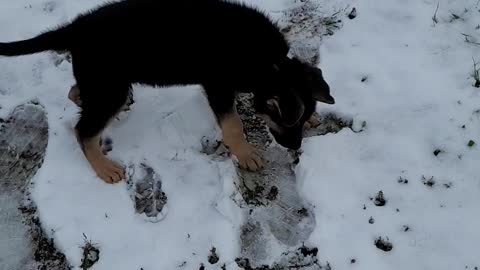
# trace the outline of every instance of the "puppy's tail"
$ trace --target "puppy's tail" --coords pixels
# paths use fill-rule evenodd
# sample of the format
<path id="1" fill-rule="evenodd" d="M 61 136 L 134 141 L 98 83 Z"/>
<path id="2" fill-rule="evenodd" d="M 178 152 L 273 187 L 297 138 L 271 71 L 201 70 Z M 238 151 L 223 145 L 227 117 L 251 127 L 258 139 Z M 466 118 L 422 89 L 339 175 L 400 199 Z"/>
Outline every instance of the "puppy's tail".
<path id="1" fill-rule="evenodd" d="M 67 27 L 62 27 L 55 30 L 46 32 L 39 35 L 33 38 L 25 40 L 17 41 L 6 43 L 0 43 L 0 55 L 7 56 L 14 56 L 27 55 L 41 52 L 49 50 L 59 51 L 63 51 L 68 50 L 69 30 Z"/>

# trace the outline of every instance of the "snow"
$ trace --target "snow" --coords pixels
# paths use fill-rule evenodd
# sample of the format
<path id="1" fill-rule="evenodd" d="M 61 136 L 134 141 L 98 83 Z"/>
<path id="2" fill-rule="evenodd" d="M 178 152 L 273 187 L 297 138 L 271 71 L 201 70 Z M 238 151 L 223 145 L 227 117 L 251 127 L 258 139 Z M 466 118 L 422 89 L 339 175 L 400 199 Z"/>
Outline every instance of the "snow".
<path id="1" fill-rule="evenodd" d="M 344 19 L 342 28 L 322 40 L 320 65 L 336 99 L 335 106 L 319 106 L 319 113 L 332 112 L 359 125 L 365 120 L 366 128 L 360 134 L 346 128 L 338 133 L 305 139 L 301 159 L 296 169 L 298 186 L 302 196 L 315 207 L 316 227 L 307 242 L 319 248 L 319 257 L 336 269 L 473 269 L 480 266 L 478 257 L 480 190 L 478 163 L 480 159 L 480 113 L 476 112 L 480 99 L 480 90 L 472 86 L 473 56 L 480 62 L 480 47 L 466 42 L 461 33 L 470 34 L 472 41 L 480 41 L 480 15 L 477 0 L 439 0 L 438 24 L 431 21 L 438 1 L 392 0 L 320 1 L 324 14 L 332 13 L 352 2 L 359 16 L 352 20 Z M 210 249 L 215 246 L 221 261 L 214 266 L 206 265 L 208 269 L 226 264 L 227 269 L 237 269 L 234 260 L 240 254 L 239 229 L 244 220 L 243 213 L 230 197 L 234 190 L 235 168 L 230 160 L 220 160 L 201 152 L 201 140 L 218 136 L 214 119 L 198 87 L 168 88 L 160 91 L 147 87 L 135 86 L 135 102 L 126 118 L 113 124 L 106 133 L 113 141 L 112 158 L 126 165 L 146 162 L 158 173 L 168 198 L 168 212 L 161 222 L 151 223 L 144 216 L 135 214 L 130 188 L 124 182 L 114 185 L 106 184 L 96 177 L 83 156 L 72 133 L 78 110 L 67 98 L 68 89 L 74 82 L 68 62 L 53 54 L 44 53 L 17 58 L 0 58 L 0 118 L 8 115 L 14 107 L 36 97 L 48 110 L 50 139 L 44 164 L 34 179 L 33 199 L 37 205 L 42 224 L 71 264 L 79 269 L 85 237 L 100 248 L 100 259 L 91 269 L 176 269 L 181 265 L 186 269 L 198 269 L 201 263 L 206 263 Z M 5 0 L 0 3 L 0 35 L 3 42 L 27 37 L 66 21 L 98 4 L 99 0 L 77 1 L 57 0 L 51 1 Z M 283 10 L 299 4 L 289 0 L 248 0 L 278 18 Z M 388 238 L 394 247 L 389 253 L 376 248 L 374 242 L 377 237 Z M 375 206 L 372 200 L 381 189 L 388 201 L 384 207 Z M 432 187 L 425 185 L 422 178 L 436 180 Z M 462 17 L 451 22 L 452 12 Z M 466 146 L 470 139 L 478 143 L 472 147 Z M 407 184 L 399 183 L 399 177 L 409 180 Z M 437 157 L 432 153 L 437 149 L 443 150 Z"/>
<path id="2" fill-rule="evenodd" d="M 228 209 L 230 201 L 223 201 L 228 211 L 223 213 L 214 205 L 232 191 L 233 187 L 224 184 L 232 177 L 221 177 L 223 169 L 232 175 L 233 169 L 229 163 L 213 161 L 204 154 L 199 153 L 200 135 L 209 136 L 214 126 L 205 99 L 197 89 L 167 89 L 160 94 L 152 89 L 137 89 L 136 100 L 131 112 L 126 118 L 112 126 L 107 132 L 113 140 L 113 150 L 110 154 L 112 158 L 127 165 L 145 162 L 155 170 L 162 180 L 163 188 L 168 197 L 168 215 L 160 222 L 151 224 L 145 216 L 136 215 L 128 186 L 123 182 L 117 185 L 106 184 L 94 176 L 72 138 L 69 128 L 65 127 L 51 140 L 44 165 L 37 176 L 33 198 L 37 202 L 44 226 L 54 230 L 53 234 L 59 246 L 73 265 L 80 265 L 81 257 L 80 246 L 84 244 L 83 234 L 100 248 L 100 261 L 95 265 L 96 269 L 150 269 L 154 268 L 168 269 L 179 265 L 186 261 L 190 267 L 205 262 L 211 248 L 216 247 L 221 253 L 221 261 L 232 262 L 237 254 L 237 229 L 230 219 L 238 218 L 238 208 Z M 152 107 L 156 117 L 148 117 L 152 112 Z M 183 91 L 184 98 L 178 95 L 178 91 Z M 196 124 L 191 126 L 192 118 Z M 68 122 L 73 123 L 73 116 Z"/>
<path id="3" fill-rule="evenodd" d="M 108 155 L 126 166 L 145 162 L 154 169 L 162 180 L 163 188 L 168 197 L 168 213 L 161 222 L 151 224 L 145 216 L 136 214 L 130 190 L 125 182 L 115 185 L 108 185 L 95 176 L 77 145 L 72 129 L 78 118 L 78 109 L 67 98 L 68 89 L 74 83 L 70 63 L 48 52 L 35 55 L 0 59 L 2 67 L 0 74 L 1 103 L 0 116 L 6 117 L 14 107 L 36 97 L 46 107 L 49 119 L 50 135 L 44 164 L 33 180 L 35 185 L 31 195 L 37 205 L 43 227 L 48 234 L 55 239 L 55 244 L 66 256 L 70 264 L 78 269 L 81 263 L 82 249 L 87 239 L 100 249 L 100 259 L 92 269 L 174 269 L 181 264 L 187 269 L 197 268 L 205 262 L 212 247 L 216 247 L 220 260 L 218 264 L 232 264 L 238 253 L 238 231 L 243 219 L 239 209 L 229 197 L 233 191 L 234 166 L 230 160 L 220 161 L 200 152 L 203 137 L 214 139 L 217 135 L 215 121 L 205 98 L 198 87 L 165 88 L 159 91 L 150 87 L 135 86 L 135 102 L 130 113 L 120 121 L 114 122 L 105 134 L 113 139 L 113 150 Z M 80 2 L 54 1 L 56 8 L 46 15 L 44 8 L 47 2 L 31 4 L 27 2 L 10 1 L 0 3 L 1 21 L 0 33 L 5 41 L 28 37 L 73 17 L 77 13 L 88 9 L 101 2 L 97 1 Z"/>
<path id="4" fill-rule="evenodd" d="M 346 128 L 339 133 L 305 139 L 304 150 L 297 172 L 299 188 L 307 200 L 315 205 L 317 226 L 309 241 L 316 244 L 323 259 L 329 261 L 333 269 L 346 269 L 352 266 L 350 260 L 356 258 L 355 269 L 456 269 L 479 266 L 477 245 L 480 240 L 478 229 L 480 220 L 475 213 L 480 205 L 480 188 L 478 162 L 480 158 L 480 148 L 467 146 L 469 140 L 479 141 L 480 119 L 476 111 L 480 100 L 479 89 L 472 87 L 472 57 L 480 58 L 480 47 L 465 42 L 461 32 L 479 37 L 480 12 L 477 1 L 440 1 L 437 24 L 433 26 L 432 18 L 437 5 L 437 1 L 375 1 L 367 0 L 354 3 L 359 17 L 345 23 L 342 29 L 324 41 L 321 47 L 321 65 L 337 102 L 335 106 L 318 110 L 333 112 L 358 122 L 367 121 L 365 132 L 356 133 Z M 393 251 L 386 253 L 376 248 L 373 241 L 378 237 L 389 238 L 393 245 Z M 369 198 L 375 196 L 382 189 L 388 204 L 378 208 Z M 422 183 L 423 175 L 427 179 L 434 178 L 436 184 L 430 188 Z M 451 13 L 459 14 L 464 18 L 450 23 Z M 408 180 L 408 184 L 397 183 L 400 177 Z M 437 157 L 432 153 L 437 149 L 443 150 Z M 374 218 L 374 225 L 368 222 L 370 217 Z M 360 82 L 365 75 L 368 80 Z M 404 232 L 405 225 L 411 229 Z"/>

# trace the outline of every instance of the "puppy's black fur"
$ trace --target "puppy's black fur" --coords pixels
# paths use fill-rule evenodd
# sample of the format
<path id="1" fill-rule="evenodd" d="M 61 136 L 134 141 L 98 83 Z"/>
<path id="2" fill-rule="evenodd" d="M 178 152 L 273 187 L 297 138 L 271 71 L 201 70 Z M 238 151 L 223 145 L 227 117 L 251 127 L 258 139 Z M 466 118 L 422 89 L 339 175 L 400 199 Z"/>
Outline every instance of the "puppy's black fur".
<path id="1" fill-rule="evenodd" d="M 266 16 L 257 10 L 241 4 L 218 0 L 126 0 L 119 2 L 106 4 L 78 17 L 70 23 L 27 40 L 0 44 L 0 55 L 11 56 L 30 54 L 48 50 L 71 52 L 74 76 L 78 85 L 82 102 L 81 118 L 77 124 L 78 134 L 81 140 L 96 136 L 124 104 L 132 84 L 136 83 L 157 86 L 199 84 L 203 86 L 212 109 L 219 119 L 233 111 L 235 92 L 253 92 L 255 96 L 255 106 L 259 112 L 269 115 L 276 125 L 272 132 L 279 143 L 290 148 L 299 148 L 301 143 L 301 127 L 314 111 L 316 101 L 334 103 L 327 84 L 323 79 L 320 70 L 294 59 L 288 58 L 289 45 L 275 24 Z"/>

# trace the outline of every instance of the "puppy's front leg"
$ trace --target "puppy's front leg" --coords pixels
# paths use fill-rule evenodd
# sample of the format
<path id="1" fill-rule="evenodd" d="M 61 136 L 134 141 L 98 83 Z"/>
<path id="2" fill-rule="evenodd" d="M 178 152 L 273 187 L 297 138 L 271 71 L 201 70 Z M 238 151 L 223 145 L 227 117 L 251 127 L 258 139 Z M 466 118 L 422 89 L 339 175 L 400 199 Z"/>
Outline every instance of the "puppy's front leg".
<path id="1" fill-rule="evenodd" d="M 232 155 L 235 155 L 238 160 L 239 166 L 243 169 L 247 169 L 253 171 L 258 171 L 263 167 L 263 163 L 260 152 L 252 145 L 247 142 L 244 136 L 244 132 L 242 123 L 240 118 L 238 114 L 234 108 L 233 111 L 224 115 L 220 120 L 220 125 L 223 135 L 223 140 L 225 145 L 229 148 Z"/>

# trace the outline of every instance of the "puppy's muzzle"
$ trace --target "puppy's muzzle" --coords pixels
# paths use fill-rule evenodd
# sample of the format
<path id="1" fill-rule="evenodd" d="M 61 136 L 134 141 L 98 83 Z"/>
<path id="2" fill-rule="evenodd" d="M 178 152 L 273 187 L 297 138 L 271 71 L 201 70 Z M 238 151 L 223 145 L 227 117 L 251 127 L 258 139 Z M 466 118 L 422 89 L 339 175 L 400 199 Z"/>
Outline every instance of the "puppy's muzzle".
<path id="1" fill-rule="evenodd" d="M 294 150 L 298 150 L 301 147 L 302 143 L 302 131 L 301 129 L 297 130 L 298 129 L 292 130 L 287 130 L 282 133 L 280 133 L 272 129 L 270 129 L 270 131 L 275 139 L 276 142 L 278 143 L 282 146 L 286 148 Z"/>

